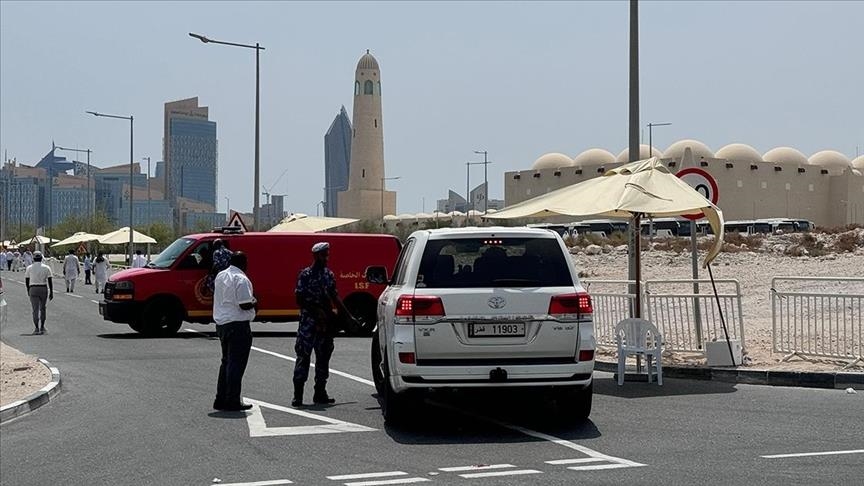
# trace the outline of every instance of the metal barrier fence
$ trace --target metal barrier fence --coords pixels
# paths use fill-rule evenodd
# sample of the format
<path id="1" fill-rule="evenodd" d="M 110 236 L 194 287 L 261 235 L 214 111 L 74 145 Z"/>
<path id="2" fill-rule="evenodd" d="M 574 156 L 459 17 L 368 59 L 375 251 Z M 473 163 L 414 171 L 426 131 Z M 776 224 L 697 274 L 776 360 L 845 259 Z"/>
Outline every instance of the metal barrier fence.
<path id="1" fill-rule="evenodd" d="M 742 348 L 746 350 L 740 286 L 736 279 L 714 279 L 718 294 L 714 295 L 710 280 L 679 279 L 681 280 L 647 280 L 644 286 L 644 316 L 657 326 L 664 338 L 664 349 L 673 351 L 694 352 L 703 352 L 705 341 L 725 340 L 721 319 L 721 311 L 730 339 L 740 340 Z"/>
<path id="2" fill-rule="evenodd" d="M 593 318 L 595 339 L 597 346 L 606 347 L 617 347 L 617 342 L 614 334 L 615 326 L 621 321 L 630 317 L 630 309 L 636 297 L 635 294 L 629 293 L 630 285 L 636 281 L 626 280 L 581 280 L 582 283 L 591 296 L 594 310 Z"/>
<path id="3" fill-rule="evenodd" d="M 794 356 L 822 357 L 853 360 L 846 367 L 851 366 L 864 359 L 864 339 L 862 329 L 864 322 L 864 278 L 854 277 L 843 278 L 835 277 L 774 277 L 771 284 L 773 352 L 786 354 L 784 361 Z"/>
<path id="4" fill-rule="evenodd" d="M 741 297 L 739 281 L 731 279 L 714 280 L 718 287 L 719 307 L 709 280 L 649 280 L 642 283 L 643 315 L 657 326 L 664 338 L 664 348 L 673 351 L 702 352 L 705 340 L 725 339 L 721 324 L 720 315 L 721 310 L 731 339 L 739 339 L 745 350 Z M 583 284 L 591 295 L 594 309 L 595 338 L 599 347 L 617 347 L 614 331 L 618 322 L 629 317 L 631 307 L 636 297 L 629 290 L 632 280 L 582 280 Z M 699 284 L 699 293 L 695 291 L 694 284 Z"/>

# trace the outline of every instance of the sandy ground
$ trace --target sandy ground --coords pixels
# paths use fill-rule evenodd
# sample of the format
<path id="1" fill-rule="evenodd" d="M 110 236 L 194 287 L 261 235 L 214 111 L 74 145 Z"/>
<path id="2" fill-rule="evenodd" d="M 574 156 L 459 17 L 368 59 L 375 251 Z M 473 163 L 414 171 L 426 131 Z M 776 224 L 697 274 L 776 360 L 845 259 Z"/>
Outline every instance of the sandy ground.
<path id="1" fill-rule="evenodd" d="M 800 370 L 841 370 L 846 362 L 821 359 L 805 360 L 795 357 L 786 362 L 781 362 L 783 355 L 772 353 L 772 321 L 770 293 L 771 279 L 776 276 L 845 277 L 864 277 L 864 252 L 860 249 L 854 253 L 832 254 L 820 257 L 794 257 L 768 252 L 721 253 L 713 267 L 715 279 L 737 279 L 741 285 L 743 314 L 745 329 L 745 344 L 752 368 Z M 669 251 L 647 251 L 643 252 L 643 279 L 682 279 L 691 278 L 691 260 L 689 252 L 679 254 Z M 586 279 L 614 280 L 627 278 L 627 254 L 613 249 L 610 253 L 597 255 L 575 254 L 573 260 L 580 271 L 587 275 Z M 676 353 L 667 357 L 663 362 L 676 363 L 701 364 L 705 361 L 699 356 Z M 831 286 L 827 285 L 807 286 L 808 291 L 832 292 Z M 860 362 L 848 371 L 864 371 L 864 365 Z M 700 278 L 707 278 L 707 272 L 700 266 Z M 614 357 L 615 353 L 602 352 L 601 356 Z M 864 289 L 858 286 L 855 293 L 864 293 Z"/>
<path id="2" fill-rule="evenodd" d="M 0 342 L 0 406 L 4 405 L 23 398 L 39 390 L 51 381 L 51 372 L 34 357 L 24 354 L 12 347 Z"/>

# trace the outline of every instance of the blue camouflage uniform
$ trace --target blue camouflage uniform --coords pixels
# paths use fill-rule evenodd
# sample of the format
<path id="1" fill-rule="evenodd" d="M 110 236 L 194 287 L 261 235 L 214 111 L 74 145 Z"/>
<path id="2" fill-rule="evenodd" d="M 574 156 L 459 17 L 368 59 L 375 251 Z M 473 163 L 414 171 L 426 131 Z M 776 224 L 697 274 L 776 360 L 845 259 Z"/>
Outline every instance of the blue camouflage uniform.
<path id="1" fill-rule="evenodd" d="M 334 337 L 326 331 L 327 323 L 318 323 L 317 311 L 322 310 L 332 318 L 333 299 L 337 297 L 335 276 L 331 270 L 324 266 L 313 265 L 302 270 L 299 274 L 295 294 L 299 302 L 305 303 L 301 307 L 300 319 L 295 347 L 296 361 L 293 378 L 294 383 L 302 386 L 308 379 L 311 355 L 314 349 L 316 359 L 315 376 L 315 387 L 324 387 L 329 376 L 329 362 L 334 349 Z"/>
<path id="2" fill-rule="evenodd" d="M 206 278 L 206 284 L 212 295 L 215 287 L 215 278 L 218 273 L 226 269 L 230 266 L 230 262 L 233 252 L 227 248 L 223 247 L 215 251 L 212 256 L 213 263 L 212 264 L 212 270 Z"/>

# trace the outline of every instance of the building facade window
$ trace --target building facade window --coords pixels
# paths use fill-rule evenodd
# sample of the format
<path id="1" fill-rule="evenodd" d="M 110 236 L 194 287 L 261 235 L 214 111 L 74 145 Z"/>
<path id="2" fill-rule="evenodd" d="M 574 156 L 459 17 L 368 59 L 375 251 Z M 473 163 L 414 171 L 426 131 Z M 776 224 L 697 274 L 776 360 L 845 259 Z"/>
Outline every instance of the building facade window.
<path id="1" fill-rule="evenodd" d="M 362 172 L 361 177 L 364 178 L 365 178 L 365 169 L 363 169 Z"/>
<path id="2" fill-rule="evenodd" d="M 376 128 L 378 127 L 377 120 L 378 119 L 374 119 L 374 127 Z"/>
<path id="3" fill-rule="evenodd" d="M 359 81 L 355 81 L 355 96 L 360 94 L 360 85 Z"/>
<path id="4" fill-rule="evenodd" d="M 364 84 L 364 94 L 367 95 L 372 95 L 374 91 L 374 86 L 372 81 L 371 80 L 367 80 Z"/>
<path id="5" fill-rule="evenodd" d="M 378 96 L 379 95 L 380 97 L 382 93 L 381 90 L 381 84 L 379 80 L 377 83 Z"/>

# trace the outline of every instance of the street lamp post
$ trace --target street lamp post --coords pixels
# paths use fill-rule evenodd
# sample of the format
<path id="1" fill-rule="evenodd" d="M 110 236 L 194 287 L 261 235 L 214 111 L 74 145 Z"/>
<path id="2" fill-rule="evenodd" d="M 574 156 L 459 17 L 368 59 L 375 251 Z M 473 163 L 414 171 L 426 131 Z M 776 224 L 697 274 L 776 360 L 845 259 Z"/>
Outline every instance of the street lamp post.
<path id="1" fill-rule="evenodd" d="M 148 227 L 152 224 L 151 203 L 151 186 L 150 182 L 151 174 L 151 156 L 141 158 L 147 160 L 147 223 Z"/>
<path id="2" fill-rule="evenodd" d="M 653 128 L 663 126 L 670 126 L 672 123 L 648 123 L 647 125 L 649 129 L 649 158 L 653 156 Z"/>
<path id="3" fill-rule="evenodd" d="M 226 222 L 231 220 L 230 219 L 231 215 L 230 214 L 230 198 L 227 196 L 225 196 L 226 204 Z"/>
<path id="4" fill-rule="evenodd" d="M 79 153 L 87 153 L 87 158 L 86 162 L 87 166 L 87 208 L 88 230 L 92 230 L 92 221 L 93 217 L 91 199 L 91 174 L 90 155 L 92 151 L 91 149 L 77 149 L 55 146 L 55 149 L 59 150 L 68 151 Z"/>
<path id="5" fill-rule="evenodd" d="M 385 181 L 393 180 L 397 180 L 401 179 L 401 176 L 397 176 L 395 177 L 382 177 L 381 180 L 381 219 L 383 225 L 384 213 L 384 199 L 385 185 Z"/>
<path id="6" fill-rule="evenodd" d="M 482 164 L 484 165 L 484 185 L 485 189 L 484 200 L 484 217 L 488 212 L 488 199 L 489 195 L 488 180 L 488 166 L 491 162 L 488 161 L 488 151 L 485 150 L 481 151 L 476 151 L 475 149 L 474 153 L 479 155 L 480 154 L 484 155 L 484 160 Z"/>
<path id="7" fill-rule="evenodd" d="M 134 179 L 134 116 L 124 116 L 107 114 L 91 111 L 86 111 L 86 113 L 99 117 L 127 120 L 130 122 L 130 159 L 129 182 L 129 245 L 128 251 L 129 253 L 129 266 L 131 267 L 133 260 L 134 235 L 133 222 Z"/>
<path id="8" fill-rule="evenodd" d="M 259 64 L 260 56 L 260 51 L 266 49 L 256 42 L 254 46 L 252 45 L 236 43 L 214 40 L 202 35 L 189 32 L 189 36 L 197 39 L 204 43 L 208 43 L 253 49 L 255 49 L 256 70 L 255 93 L 255 136 L 254 159 L 253 219 L 256 226 L 260 225 L 258 216 L 259 210 L 260 146 L 260 72 Z"/>
<path id="9" fill-rule="evenodd" d="M 484 162 L 466 162 L 466 202 L 465 207 L 466 221 L 470 221 L 469 212 L 470 211 L 469 206 L 470 204 L 470 208 L 473 209 L 473 204 L 471 204 L 470 189 L 470 167 L 473 165 L 485 165 Z"/>

